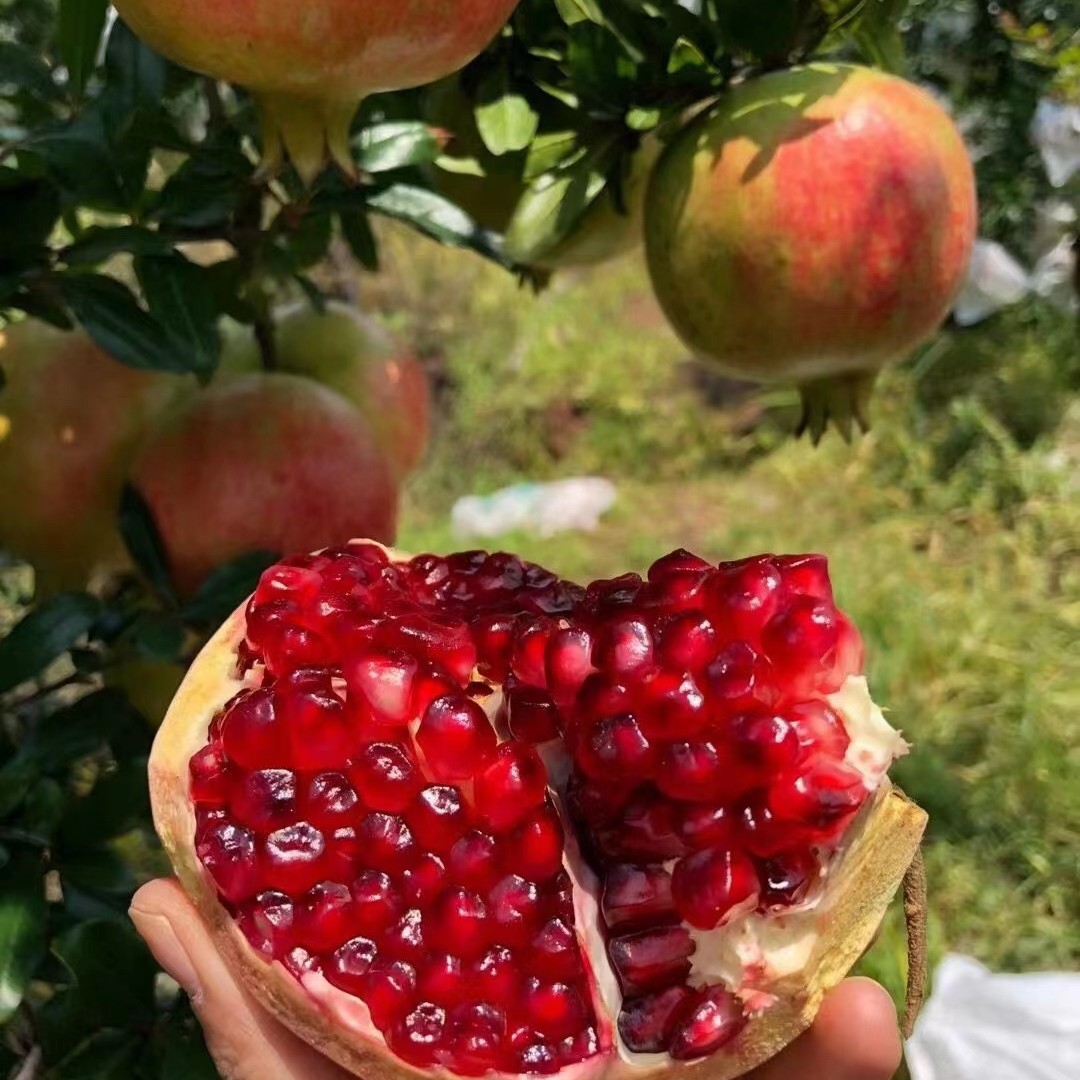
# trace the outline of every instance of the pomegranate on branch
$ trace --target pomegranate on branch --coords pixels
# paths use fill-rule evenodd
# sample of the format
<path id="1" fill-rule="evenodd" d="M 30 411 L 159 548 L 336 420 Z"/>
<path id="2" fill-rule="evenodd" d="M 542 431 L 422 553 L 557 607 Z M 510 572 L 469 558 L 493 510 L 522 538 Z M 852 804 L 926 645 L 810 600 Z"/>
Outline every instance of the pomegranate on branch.
<path id="1" fill-rule="evenodd" d="M 836 607 L 823 557 L 765 555 L 717 566 L 679 550 L 653 563 L 645 580 L 633 573 L 581 587 L 512 555 L 477 552 L 407 558 L 368 540 L 274 565 L 198 657 L 160 729 L 149 767 L 156 824 L 181 879 L 229 965 L 259 1002 L 308 1042 L 356 1075 L 405 1078 L 432 1069 L 451 1075 L 659 1076 L 678 1064 L 712 1080 L 741 1075 L 775 1054 L 810 1024 L 824 995 L 867 947 L 917 850 L 926 815 L 891 788 L 887 770 L 907 746 L 868 696 L 859 632 Z"/>

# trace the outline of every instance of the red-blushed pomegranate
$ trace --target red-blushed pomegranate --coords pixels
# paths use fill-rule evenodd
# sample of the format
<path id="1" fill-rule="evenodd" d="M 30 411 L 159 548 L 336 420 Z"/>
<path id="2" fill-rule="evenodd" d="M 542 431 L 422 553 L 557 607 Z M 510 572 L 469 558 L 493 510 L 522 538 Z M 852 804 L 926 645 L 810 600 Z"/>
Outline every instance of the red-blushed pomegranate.
<path id="1" fill-rule="evenodd" d="M 462 67 L 488 44 L 511 14 L 517 0 L 366 0 L 362 3 L 317 0 L 120 0 L 116 9 L 136 33 L 169 58 L 202 73 L 241 84 L 256 96 L 263 118 L 264 154 L 268 166 L 277 165 L 287 151 L 305 179 L 312 180 L 329 154 L 350 173 L 356 172 L 349 148 L 349 126 L 360 99 L 373 92 L 401 89 L 431 82 Z"/>
<path id="2" fill-rule="evenodd" d="M 337 391 L 362 412 L 398 478 L 417 468 L 427 447 L 431 424 L 432 402 L 429 381 L 420 363 L 379 322 L 348 304 L 330 301 L 321 313 L 305 301 L 282 308 L 274 314 L 277 370 L 307 376 Z M 252 334 L 246 330 L 233 336 L 219 373 L 260 371 L 262 360 Z"/>
<path id="3" fill-rule="evenodd" d="M 901 358 L 939 327 L 964 281 L 977 227 L 973 169 L 961 135 L 946 112 L 926 92 L 899 78 L 861 67 L 817 63 L 749 80 L 733 88 L 677 135 L 655 168 L 646 198 L 645 233 L 649 269 L 656 295 L 673 327 L 696 354 L 735 376 L 763 382 L 792 381 L 803 387 L 806 426 L 818 438 L 830 417 L 847 433 L 853 420 L 866 427 L 865 409 L 876 372 Z"/>
<path id="4" fill-rule="evenodd" d="M 183 382 L 174 376 L 131 369 L 108 356 L 83 334 L 63 332 L 31 319 L 0 330 L 0 366 L 5 376 L 0 401 L 0 547 L 35 564 L 40 592 L 84 588 L 96 569 L 121 567 L 127 560 L 115 521 L 126 467 L 148 423 L 180 391 Z"/>
<path id="5" fill-rule="evenodd" d="M 539 1074 L 649 1076 L 685 1061 L 709 1078 L 739 1076 L 780 1050 L 811 1021 L 824 992 L 841 978 L 868 944 L 918 845 L 926 815 L 890 789 L 886 769 L 907 747 L 868 697 L 859 634 L 835 605 L 824 558 L 763 556 L 715 566 L 680 550 L 655 562 L 645 580 L 634 573 L 580 587 L 511 555 L 475 551 L 404 558 L 368 541 L 357 541 L 273 566 L 193 666 L 159 733 L 150 766 L 156 823 L 175 866 L 227 957 L 262 1003 L 302 1036 L 359 1076 L 403 1076 L 435 1067 L 460 1076 Z"/>
<path id="6" fill-rule="evenodd" d="M 343 540 L 362 530 L 364 534 L 392 539 L 396 526 L 397 486 L 365 418 L 342 396 L 312 380 L 286 373 L 248 375 L 207 387 L 164 418 L 148 436 L 131 465 L 130 481 L 147 503 L 164 542 L 172 579 L 180 595 L 190 596 L 214 569 L 231 559 L 252 551 L 284 552 Z"/>

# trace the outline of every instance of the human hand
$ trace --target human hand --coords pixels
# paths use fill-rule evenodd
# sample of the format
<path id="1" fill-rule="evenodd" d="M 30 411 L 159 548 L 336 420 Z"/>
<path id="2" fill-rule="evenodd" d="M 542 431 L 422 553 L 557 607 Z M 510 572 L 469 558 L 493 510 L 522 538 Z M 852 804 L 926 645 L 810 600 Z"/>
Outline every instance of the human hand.
<path id="1" fill-rule="evenodd" d="M 233 977 L 216 950 L 193 906 L 175 881 L 158 879 L 138 890 L 131 907 L 132 920 L 160 964 L 186 990 L 203 1028 L 210 1052 L 225 1080 L 356 1080 L 306 1044 L 262 1010 Z M 883 988 L 868 979 L 850 978 L 828 995 L 811 1030 L 745 1080 L 890 1080 L 900 1061 L 901 1051 L 895 1008 Z"/>

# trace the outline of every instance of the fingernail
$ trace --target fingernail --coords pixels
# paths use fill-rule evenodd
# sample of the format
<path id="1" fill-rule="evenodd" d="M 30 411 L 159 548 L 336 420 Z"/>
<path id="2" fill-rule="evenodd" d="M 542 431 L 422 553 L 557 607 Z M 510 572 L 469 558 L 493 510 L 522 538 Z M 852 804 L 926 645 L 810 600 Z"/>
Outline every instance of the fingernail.
<path id="1" fill-rule="evenodd" d="M 168 919 L 158 913 L 148 912 L 134 905 L 129 910 L 129 915 L 138 932 L 146 940 L 158 962 L 190 996 L 197 996 L 200 991 L 200 981 L 195 967 Z"/>

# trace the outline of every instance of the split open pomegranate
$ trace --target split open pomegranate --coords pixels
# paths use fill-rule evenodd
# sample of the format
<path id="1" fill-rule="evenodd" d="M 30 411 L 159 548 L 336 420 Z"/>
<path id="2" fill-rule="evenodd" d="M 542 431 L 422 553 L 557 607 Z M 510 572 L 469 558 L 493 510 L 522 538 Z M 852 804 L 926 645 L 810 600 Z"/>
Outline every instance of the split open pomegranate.
<path id="1" fill-rule="evenodd" d="M 464 1077 L 490 1073 L 650 1076 L 679 1062 L 714 1080 L 740 1075 L 777 1052 L 810 1023 L 821 999 L 866 948 L 917 849 L 926 815 L 890 788 L 886 770 L 907 747 L 868 696 L 860 635 L 834 604 L 825 558 L 759 556 L 717 566 L 679 550 L 653 563 L 645 580 L 633 573 L 581 587 L 512 555 L 477 552 L 407 558 L 361 540 L 339 549 L 289 559 L 266 571 L 254 596 L 225 624 L 195 663 L 160 730 L 150 767 L 157 825 L 177 870 L 227 957 L 259 1000 L 300 1035 L 355 1073 L 386 1079 L 435 1068 Z"/>

